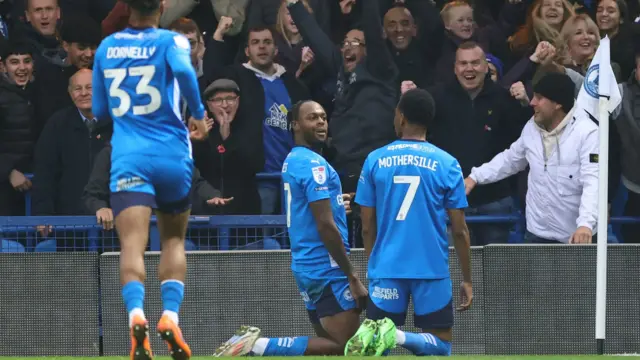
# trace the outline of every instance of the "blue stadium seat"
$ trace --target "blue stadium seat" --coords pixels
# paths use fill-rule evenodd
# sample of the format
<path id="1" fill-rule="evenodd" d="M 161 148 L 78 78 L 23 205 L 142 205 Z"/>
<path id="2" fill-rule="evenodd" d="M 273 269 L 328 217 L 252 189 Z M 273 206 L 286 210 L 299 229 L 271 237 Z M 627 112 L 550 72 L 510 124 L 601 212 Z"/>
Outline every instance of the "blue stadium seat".
<path id="1" fill-rule="evenodd" d="M 35 247 L 34 251 L 37 252 L 55 252 L 57 251 L 57 247 L 56 240 L 54 239 L 49 239 L 38 242 L 38 243 Z"/>
<path id="2" fill-rule="evenodd" d="M 188 251 L 194 251 L 198 250 L 198 247 L 196 246 L 194 242 L 193 242 L 189 239 L 185 239 L 185 250 Z"/>
<path id="3" fill-rule="evenodd" d="M 18 242 L 10 240 L 2 239 L 0 239 L 0 253 L 24 253 L 25 251 L 25 247 L 21 244 Z"/>
<path id="4" fill-rule="evenodd" d="M 277 240 L 270 238 L 267 238 L 242 246 L 236 248 L 235 250 L 281 250 L 281 245 Z"/>

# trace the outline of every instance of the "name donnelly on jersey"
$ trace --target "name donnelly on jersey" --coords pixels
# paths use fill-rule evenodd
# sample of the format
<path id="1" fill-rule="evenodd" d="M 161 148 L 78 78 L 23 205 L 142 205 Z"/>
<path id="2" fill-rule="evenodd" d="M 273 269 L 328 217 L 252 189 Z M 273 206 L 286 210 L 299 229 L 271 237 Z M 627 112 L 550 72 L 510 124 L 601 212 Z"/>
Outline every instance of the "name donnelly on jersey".
<path id="1" fill-rule="evenodd" d="M 140 59 L 147 59 L 154 55 L 156 51 L 156 47 L 149 47 L 151 48 L 143 47 L 107 47 L 107 59 L 119 59 L 123 58 Z"/>
<path id="2" fill-rule="evenodd" d="M 396 155 L 380 158 L 378 161 L 379 168 L 382 168 L 396 166 L 415 166 L 428 169 L 428 170 L 435 171 L 438 164 L 438 161 L 431 159 L 425 157 L 405 154 L 406 155 Z"/>

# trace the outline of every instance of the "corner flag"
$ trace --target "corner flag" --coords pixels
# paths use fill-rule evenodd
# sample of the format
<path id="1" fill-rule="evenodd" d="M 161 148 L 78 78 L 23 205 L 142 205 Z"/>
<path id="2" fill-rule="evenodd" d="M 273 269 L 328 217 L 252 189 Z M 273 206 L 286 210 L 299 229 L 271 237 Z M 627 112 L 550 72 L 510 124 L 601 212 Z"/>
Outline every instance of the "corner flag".
<path id="1" fill-rule="evenodd" d="M 600 42 L 599 46 L 586 74 L 576 102 L 576 111 L 585 111 L 593 118 L 597 119 L 599 123 L 599 152 L 598 156 L 599 172 L 597 239 L 597 268 L 596 291 L 596 340 L 598 354 L 603 354 L 606 325 L 606 296 L 607 262 L 608 207 L 609 119 L 610 115 L 621 102 L 621 96 L 610 61 L 610 39 L 606 36 Z"/>

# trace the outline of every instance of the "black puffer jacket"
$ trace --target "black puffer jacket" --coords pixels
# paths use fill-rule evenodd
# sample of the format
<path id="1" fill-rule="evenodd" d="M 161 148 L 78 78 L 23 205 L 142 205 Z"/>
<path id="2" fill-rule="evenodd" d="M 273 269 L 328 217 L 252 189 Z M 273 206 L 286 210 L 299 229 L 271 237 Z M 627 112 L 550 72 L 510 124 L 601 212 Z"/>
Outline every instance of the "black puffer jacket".
<path id="1" fill-rule="evenodd" d="M 34 129 L 34 110 L 31 99 L 31 84 L 24 89 L 12 83 L 4 77 L 1 77 L 0 84 L 0 179 L 7 179 L 11 171 L 15 169 L 24 173 L 31 172 L 31 167 L 36 137 Z"/>

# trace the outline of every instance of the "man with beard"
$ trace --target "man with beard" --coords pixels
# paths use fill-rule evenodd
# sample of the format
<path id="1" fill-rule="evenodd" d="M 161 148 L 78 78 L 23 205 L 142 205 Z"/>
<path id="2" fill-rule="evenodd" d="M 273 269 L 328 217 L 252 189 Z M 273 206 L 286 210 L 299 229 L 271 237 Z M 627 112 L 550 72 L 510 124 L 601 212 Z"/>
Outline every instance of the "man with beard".
<path id="1" fill-rule="evenodd" d="M 305 101 L 297 104 L 291 109 L 291 127 L 294 134 L 295 146 L 284 161 L 282 172 L 285 194 L 287 225 L 291 241 L 292 269 L 295 280 L 304 301 L 311 322 L 318 337 L 308 337 L 260 338 L 261 329 L 243 326 L 226 342 L 219 347 L 213 356 L 242 356 L 247 354 L 261 356 L 342 355 L 347 340 L 356 333 L 359 323 L 359 315 L 367 300 L 368 292 L 360 280 L 348 256 L 350 247 L 347 241 L 346 210 L 347 205 L 338 174 L 319 153 L 327 138 L 327 113 L 317 102 Z"/>
<path id="2" fill-rule="evenodd" d="M 305 41 L 315 54 L 316 62 L 328 73 L 338 73 L 338 79 L 333 112 L 330 118 L 330 139 L 329 146 L 336 152 L 332 163 L 340 176 L 346 194 L 355 192 L 364 160 L 371 151 L 389 142 L 395 138 L 392 121 L 398 94 L 397 79 L 398 71 L 384 40 L 378 1 L 372 0 L 363 2 L 362 30 L 353 29 L 347 33 L 339 49 L 334 46 L 329 36 L 324 33 L 310 14 L 299 0 L 287 0 L 290 13 Z M 360 245 L 358 240 L 355 245 Z"/>

